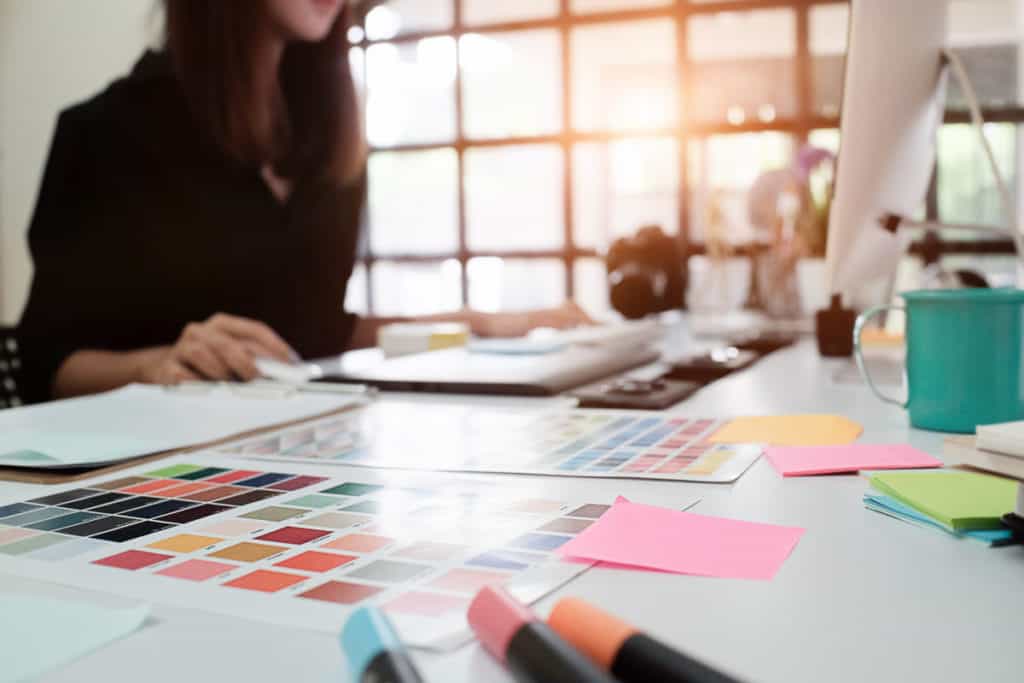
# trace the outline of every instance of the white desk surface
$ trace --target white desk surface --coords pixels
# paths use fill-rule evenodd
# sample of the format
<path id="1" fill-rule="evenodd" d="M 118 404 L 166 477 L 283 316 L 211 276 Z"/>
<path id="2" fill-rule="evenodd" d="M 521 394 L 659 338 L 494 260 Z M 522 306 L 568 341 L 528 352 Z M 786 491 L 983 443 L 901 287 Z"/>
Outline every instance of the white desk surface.
<path id="1" fill-rule="evenodd" d="M 865 509 L 860 499 L 868 484 L 856 475 L 781 479 L 763 458 L 733 485 L 723 485 L 536 477 L 537 489 L 610 499 L 617 494 L 664 505 L 698 495 L 703 500 L 694 510 L 749 520 L 802 526 L 808 530 L 773 581 L 746 581 L 603 569 L 589 571 L 555 595 L 574 594 L 588 598 L 691 654 L 751 682 L 788 683 L 831 681 L 1021 681 L 1020 637 L 1024 623 L 1024 547 L 994 549 L 916 528 Z M 154 616 L 143 630 L 44 678 L 47 682 L 134 681 L 179 683 L 183 680 L 277 682 L 345 680 L 336 640 L 328 635 L 281 628 L 167 605 L 155 605 Z M 941 435 L 911 431 L 901 410 L 877 402 L 863 386 L 837 385 L 830 380 L 837 362 L 820 359 L 810 340 L 765 358 L 749 370 L 705 388 L 675 410 L 695 416 L 815 412 L 842 413 L 864 424 L 864 442 L 908 442 L 940 456 Z M 448 655 L 416 655 L 426 680 L 452 683 L 512 680 L 475 643 Z M 0 575 L 0 590 L 110 601 L 109 597 Z M 15 498 L 35 487 L 1 483 L 0 500 Z M 537 608 L 545 615 L 554 601 L 549 596 Z"/>

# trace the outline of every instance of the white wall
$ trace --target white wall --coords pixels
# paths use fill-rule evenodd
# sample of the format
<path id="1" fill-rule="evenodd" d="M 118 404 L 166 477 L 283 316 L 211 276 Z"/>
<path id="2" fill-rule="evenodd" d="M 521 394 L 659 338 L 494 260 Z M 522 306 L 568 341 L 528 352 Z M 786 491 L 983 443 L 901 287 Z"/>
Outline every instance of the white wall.
<path id="1" fill-rule="evenodd" d="M 160 13 L 153 0 L 0 0 L 0 322 L 15 322 L 20 317 L 31 278 L 31 267 L 25 237 L 57 115 L 63 108 L 99 92 L 108 82 L 128 71 L 147 44 L 152 44 L 160 32 Z"/>

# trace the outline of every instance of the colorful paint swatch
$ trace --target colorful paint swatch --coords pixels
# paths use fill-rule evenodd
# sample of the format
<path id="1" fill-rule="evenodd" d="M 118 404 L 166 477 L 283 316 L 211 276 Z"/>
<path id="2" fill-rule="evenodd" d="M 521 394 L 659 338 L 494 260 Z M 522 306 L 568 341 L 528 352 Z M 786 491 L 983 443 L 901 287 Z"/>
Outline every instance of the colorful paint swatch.
<path id="1" fill-rule="evenodd" d="M 368 585 L 337 581 L 330 581 L 317 587 L 299 594 L 299 597 L 347 605 L 355 604 L 381 592 L 383 588 Z"/>
<path id="2" fill-rule="evenodd" d="M 68 514 L 68 510 L 62 508 L 50 507 L 41 507 L 2 519 L 5 525 L 23 527 L 49 519 L 63 515 Z"/>
<path id="3" fill-rule="evenodd" d="M 546 558 L 542 555 L 537 555 L 522 552 L 502 550 L 497 550 L 480 554 L 467 561 L 467 565 L 514 571 L 522 571 L 532 565 L 542 563 Z"/>
<path id="4" fill-rule="evenodd" d="M 265 487 L 280 481 L 291 478 L 292 475 L 279 473 L 261 473 L 256 476 L 241 480 L 234 481 L 234 485 L 242 487 L 260 488 Z"/>
<path id="5" fill-rule="evenodd" d="M 556 533 L 562 533 L 575 534 L 584 530 L 592 524 L 593 520 L 577 519 L 563 517 L 551 521 L 538 528 L 538 531 L 542 531 Z"/>
<path id="6" fill-rule="evenodd" d="M 81 510 L 95 508 L 130 497 L 126 494 L 110 492 L 106 492 L 98 495 L 86 497 L 78 500 L 72 501 L 62 504 L 62 507 Z"/>
<path id="7" fill-rule="evenodd" d="M 205 481 L 223 484 L 230 484 L 237 481 L 246 479 L 259 474 L 257 471 L 241 470 L 232 470 L 208 479 Z"/>
<path id="8" fill-rule="evenodd" d="M 181 477 L 179 476 L 204 469 L 200 466 L 185 464 L 179 464 L 166 467 L 146 473 L 146 476 L 153 478 L 159 478 L 164 479 Z"/>
<path id="9" fill-rule="evenodd" d="M 329 571 L 359 559 L 355 556 L 313 551 L 307 551 L 300 554 L 276 563 L 276 566 L 310 572 L 324 572 Z"/>
<path id="10" fill-rule="evenodd" d="M 58 544 L 70 541 L 71 537 L 54 534 L 40 534 L 31 537 L 27 537 L 13 542 L 0 545 L 0 553 L 14 556 L 27 554 Z"/>
<path id="11" fill-rule="evenodd" d="M 599 518 L 612 507 L 608 505 L 591 504 L 585 504 L 566 514 L 569 516 L 595 519 Z"/>
<path id="12" fill-rule="evenodd" d="M 378 560 L 348 573 L 348 577 L 383 583 L 402 583 L 413 579 L 430 570 L 430 566 L 386 560 Z"/>
<path id="13" fill-rule="evenodd" d="M 287 526 L 257 537 L 257 540 L 294 545 L 301 545 L 327 536 L 330 532 L 317 529 L 310 529 L 301 527 Z"/>
<path id="14" fill-rule="evenodd" d="M 321 548 L 361 553 L 373 553 L 395 542 L 395 538 L 369 534 L 350 534 L 341 537 L 328 543 L 323 544 Z"/>
<path id="15" fill-rule="evenodd" d="M 344 513 L 325 513 L 309 519 L 303 523 L 313 526 L 335 529 L 344 529 L 355 526 L 369 521 L 372 519 L 366 516 Z"/>
<path id="16" fill-rule="evenodd" d="M 81 524 L 61 529 L 60 533 L 85 537 L 98 535 L 136 522 L 137 520 L 124 517 L 111 516 L 103 517 Z"/>
<path id="17" fill-rule="evenodd" d="M 394 552 L 391 556 L 427 562 L 439 562 L 448 560 L 460 554 L 466 550 L 466 546 L 448 543 L 430 542 L 423 541 L 409 545 Z"/>
<path id="18" fill-rule="evenodd" d="M 539 551 L 551 551 L 560 547 L 572 539 L 568 536 L 536 533 L 527 533 L 509 542 L 507 545 L 514 548 Z"/>
<path id="19" fill-rule="evenodd" d="M 270 506 L 243 514 L 242 517 L 250 519 L 257 519 L 272 522 L 281 522 L 305 514 L 305 510 L 287 507 L 274 506 Z"/>
<path id="20" fill-rule="evenodd" d="M 194 481 L 206 479 L 224 472 L 229 471 L 225 468 L 213 467 L 205 467 L 191 472 L 180 474 L 175 478 Z"/>
<path id="21" fill-rule="evenodd" d="M 152 495 L 167 498 L 181 498 L 196 492 L 208 489 L 213 488 L 211 485 L 199 482 L 189 482 L 161 489 Z"/>
<path id="22" fill-rule="evenodd" d="M 283 491 L 295 491 L 327 480 L 327 477 L 307 476 L 296 476 L 265 486 L 268 488 Z"/>
<path id="23" fill-rule="evenodd" d="M 131 516 L 147 519 L 151 519 L 164 516 L 185 508 L 190 507 L 195 504 L 188 501 L 168 500 L 163 501 L 147 506 L 133 510 Z"/>
<path id="24" fill-rule="evenodd" d="M 242 542 L 235 545 L 222 549 L 210 554 L 210 557 L 242 562 L 255 562 L 263 560 L 283 552 L 286 548 L 279 546 L 274 546 L 250 542 Z"/>
<path id="25" fill-rule="evenodd" d="M 266 526 L 264 523 L 239 519 L 228 519 L 205 526 L 201 527 L 198 531 L 208 534 L 226 537 L 235 537 L 244 536 L 262 529 Z"/>
<path id="26" fill-rule="evenodd" d="M 310 494 L 297 499 L 287 501 L 288 505 L 313 509 L 318 509 L 339 504 L 342 499 L 326 495 L 314 494 Z"/>
<path id="27" fill-rule="evenodd" d="M 44 531 L 53 531 L 83 523 L 102 517 L 96 514 L 85 512 L 75 512 L 44 520 L 30 525 L 29 528 Z"/>
<path id="28" fill-rule="evenodd" d="M 454 612 L 464 612 L 468 607 L 469 599 L 452 596 L 418 591 L 410 591 L 384 604 L 383 610 L 390 612 L 426 617 L 439 617 Z"/>
<path id="29" fill-rule="evenodd" d="M 127 497 L 115 502 L 95 508 L 91 511 L 98 513 L 111 514 L 120 514 L 158 502 L 161 499 L 145 496 L 136 496 L 134 497 Z"/>
<path id="30" fill-rule="evenodd" d="M 180 481 L 172 479 L 161 479 L 159 480 L 149 480 L 143 483 L 120 489 L 119 492 L 131 494 L 146 494 L 157 491 L 163 488 L 167 488 L 180 484 Z"/>
<path id="31" fill-rule="evenodd" d="M 161 575 L 191 581 L 201 582 L 223 574 L 236 568 L 236 565 L 198 559 L 191 559 L 182 563 L 171 566 L 156 572 Z"/>
<path id="32" fill-rule="evenodd" d="M 115 490 L 125 488 L 148 480 L 144 477 L 134 476 L 116 479 L 98 484 L 94 484 L 93 488 L 105 490 Z"/>
<path id="33" fill-rule="evenodd" d="M 364 484 L 348 482 L 322 491 L 321 493 L 351 496 L 358 497 L 368 495 L 384 489 L 385 487 L 377 485 Z"/>
<path id="34" fill-rule="evenodd" d="M 173 525 L 152 521 L 147 521 L 122 527 L 106 533 L 98 535 L 97 538 L 115 542 L 125 542 L 162 531 L 171 527 Z"/>
<path id="35" fill-rule="evenodd" d="M 53 494 L 33 499 L 27 502 L 39 505 L 62 505 L 67 502 L 96 495 L 103 492 L 95 489 L 75 489 L 67 491 Z M 0 508 L 0 516 L 4 516 L 4 508 Z M 19 506 L 24 504 L 15 504 Z"/>
<path id="36" fill-rule="evenodd" d="M 223 538 L 185 533 L 163 539 L 154 543 L 150 543 L 147 547 L 155 549 L 179 553 L 190 553 L 211 546 L 224 540 Z"/>
<path id="37" fill-rule="evenodd" d="M 222 585 L 267 593 L 274 593 L 306 580 L 305 576 L 267 570 L 258 570 L 227 582 Z"/>
<path id="38" fill-rule="evenodd" d="M 129 550 L 101 559 L 92 561 L 95 564 L 129 570 L 136 570 L 154 565 L 172 558 L 171 556 L 162 554 L 138 550 Z"/>
<path id="39" fill-rule="evenodd" d="M 281 492 L 258 489 L 253 490 L 249 490 L 243 493 L 216 501 L 221 504 L 240 507 L 265 500 L 279 495 Z"/>
<path id="40" fill-rule="evenodd" d="M 354 513 L 371 514 L 369 515 L 379 514 L 383 508 L 383 504 L 379 501 L 367 500 L 342 508 L 342 511 L 347 512 Z"/>
<path id="41" fill-rule="evenodd" d="M 0 507 L 0 518 L 5 518 L 23 514 L 24 513 L 39 510 L 41 506 L 24 503 L 14 503 Z"/>
<path id="42" fill-rule="evenodd" d="M 209 502 L 216 501 L 238 495 L 247 491 L 247 489 L 228 485 L 222 485 L 197 491 L 188 495 L 182 496 L 184 499 L 199 502 Z"/>
<path id="43" fill-rule="evenodd" d="M 483 586 L 499 584 L 509 579 L 511 575 L 492 571 L 456 568 L 449 571 L 428 584 L 435 588 L 471 595 L 475 595 Z"/>
<path id="44" fill-rule="evenodd" d="M 176 524 L 185 524 L 232 509 L 226 506 L 211 504 L 202 504 L 160 517 L 160 520 Z"/>
<path id="45" fill-rule="evenodd" d="M 31 529 L 13 528 L 0 528 L 0 545 L 11 543 L 18 540 L 41 534 L 39 532 Z"/>

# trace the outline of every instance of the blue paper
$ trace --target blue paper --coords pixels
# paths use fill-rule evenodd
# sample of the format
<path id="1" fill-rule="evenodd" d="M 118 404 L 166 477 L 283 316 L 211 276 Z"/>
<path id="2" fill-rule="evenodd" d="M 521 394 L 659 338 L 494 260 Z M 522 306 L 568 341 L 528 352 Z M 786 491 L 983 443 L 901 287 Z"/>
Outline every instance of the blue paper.
<path id="1" fill-rule="evenodd" d="M 150 607 L 146 605 L 125 609 L 113 609 L 84 603 L 46 598 L 0 594 L 0 683 L 11 683 L 33 679 L 137 630 L 149 616 Z"/>
<path id="2" fill-rule="evenodd" d="M 1013 537 L 1011 529 L 973 530 L 962 532 L 954 532 L 915 509 L 885 495 L 869 493 L 864 495 L 865 505 L 870 509 L 902 520 L 916 525 L 939 530 L 952 536 L 974 540 L 989 545 L 1003 544 L 1011 541 Z"/>

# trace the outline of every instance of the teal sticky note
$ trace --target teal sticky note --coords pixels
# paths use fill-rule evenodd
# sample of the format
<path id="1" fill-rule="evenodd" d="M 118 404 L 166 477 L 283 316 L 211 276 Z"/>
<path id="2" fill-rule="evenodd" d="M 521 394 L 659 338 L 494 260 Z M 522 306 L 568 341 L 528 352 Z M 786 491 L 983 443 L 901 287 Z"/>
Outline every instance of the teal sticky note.
<path id="1" fill-rule="evenodd" d="M 41 675 L 133 632 L 141 626 L 149 615 L 150 607 L 146 605 L 125 609 L 113 609 L 79 602 L 59 600 L 48 598 L 0 594 L 0 663 L 0 683 L 13 683 L 37 678 Z"/>

